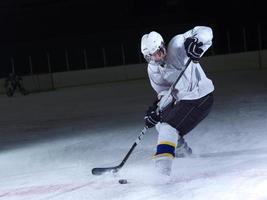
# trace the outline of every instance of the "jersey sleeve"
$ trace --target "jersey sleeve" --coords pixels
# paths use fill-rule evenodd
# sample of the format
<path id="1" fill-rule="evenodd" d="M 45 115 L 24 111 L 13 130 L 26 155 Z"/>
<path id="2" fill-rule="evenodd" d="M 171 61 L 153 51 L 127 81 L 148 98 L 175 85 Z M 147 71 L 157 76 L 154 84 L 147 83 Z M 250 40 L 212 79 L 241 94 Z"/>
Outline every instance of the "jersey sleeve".
<path id="1" fill-rule="evenodd" d="M 165 80 L 163 74 L 162 76 L 162 72 L 160 71 L 158 66 L 149 64 L 148 65 L 147 71 L 150 82 L 150 83 L 152 87 L 155 91 L 158 94 L 169 89 L 170 85 L 170 83 Z"/>

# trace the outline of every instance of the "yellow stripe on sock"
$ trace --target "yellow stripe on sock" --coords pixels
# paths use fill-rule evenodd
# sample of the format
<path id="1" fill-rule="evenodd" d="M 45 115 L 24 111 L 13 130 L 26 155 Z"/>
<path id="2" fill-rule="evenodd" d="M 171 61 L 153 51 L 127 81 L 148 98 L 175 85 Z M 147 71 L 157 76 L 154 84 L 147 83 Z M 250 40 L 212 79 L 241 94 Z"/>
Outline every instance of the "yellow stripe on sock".
<path id="1" fill-rule="evenodd" d="M 174 156 L 172 154 L 168 153 L 164 153 L 162 154 L 154 155 L 153 158 L 162 157 L 167 157 L 174 158 Z"/>
<path id="2" fill-rule="evenodd" d="M 171 146 L 175 148 L 176 148 L 176 144 L 172 142 L 166 141 L 162 141 L 157 145 L 159 145 L 163 144 Z"/>

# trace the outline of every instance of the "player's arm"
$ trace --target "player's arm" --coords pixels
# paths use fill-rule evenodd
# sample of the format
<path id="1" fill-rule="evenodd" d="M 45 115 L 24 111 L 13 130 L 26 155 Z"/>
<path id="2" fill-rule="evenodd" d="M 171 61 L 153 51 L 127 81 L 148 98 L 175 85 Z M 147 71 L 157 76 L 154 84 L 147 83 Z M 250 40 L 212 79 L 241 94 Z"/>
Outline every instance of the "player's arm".
<path id="1" fill-rule="evenodd" d="M 200 58 L 208 49 L 211 45 L 212 45 L 213 33 L 211 28 L 206 26 L 196 26 L 196 27 L 189 31 L 183 34 L 184 40 L 184 46 L 187 56 L 192 59 L 193 62 L 198 62 Z"/>

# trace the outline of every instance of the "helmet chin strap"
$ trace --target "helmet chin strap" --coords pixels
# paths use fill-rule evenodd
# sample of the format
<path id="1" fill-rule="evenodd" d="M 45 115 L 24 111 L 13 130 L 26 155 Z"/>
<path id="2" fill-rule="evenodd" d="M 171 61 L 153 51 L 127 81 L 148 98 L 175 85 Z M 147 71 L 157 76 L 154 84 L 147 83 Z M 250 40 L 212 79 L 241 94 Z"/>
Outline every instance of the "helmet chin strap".
<path id="1" fill-rule="evenodd" d="M 165 57 L 164 59 L 163 57 L 162 59 L 157 61 L 151 60 L 150 62 L 154 64 L 159 65 L 162 67 L 165 67 L 166 61 Z"/>
<path id="2" fill-rule="evenodd" d="M 165 58 L 162 59 L 156 63 L 163 67 L 165 67 L 166 61 L 165 63 Z"/>

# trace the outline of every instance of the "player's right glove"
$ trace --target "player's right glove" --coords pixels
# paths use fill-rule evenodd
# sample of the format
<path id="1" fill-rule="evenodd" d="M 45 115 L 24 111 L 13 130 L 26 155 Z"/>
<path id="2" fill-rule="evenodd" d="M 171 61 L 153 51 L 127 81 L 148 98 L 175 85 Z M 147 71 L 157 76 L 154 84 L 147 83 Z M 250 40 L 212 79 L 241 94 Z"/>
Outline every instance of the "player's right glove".
<path id="1" fill-rule="evenodd" d="M 195 37 L 190 37 L 186 39 L 184 43 L 184 47 L 187 55 L 192 61 L 196 63 L 200 61 L 199 60 L 203 52 L 203 49 L 199 48 L 204 44 L 202 42 L 198 42 L 198 39 Z"/>
<path id="2" fill-rule="evenodd" d="M 152 106 L 149 106 L 148 110 L 147 110 L 144 118 L 145 126 L 148 126 L 146 127 L 151 128 L 155 126 L 161 119 L 161 114 L 159 113 L 157 113 L 157 109 L 158 105 L 157 107 L 158 100 L 154 101 L 154 102 Z"/>

